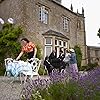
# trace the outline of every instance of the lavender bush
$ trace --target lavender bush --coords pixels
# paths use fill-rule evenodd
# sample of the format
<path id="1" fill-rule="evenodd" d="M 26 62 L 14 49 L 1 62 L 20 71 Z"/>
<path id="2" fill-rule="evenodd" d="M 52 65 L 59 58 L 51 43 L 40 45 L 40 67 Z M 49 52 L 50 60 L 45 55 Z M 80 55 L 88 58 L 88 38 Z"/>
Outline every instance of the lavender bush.
<path id="1" fill-rule="evenodd" d="M 23 98 L 26 100 L 26 99 L 35 100 L 55 100 L 59 98 L 59 100 L 100 100 L 100 67 L 97 68 L 88 72 L 88 74 L 84 76 L 81 76 L 79 73 L 78 76 L 77 81 L 76 78 L 72 77 L 70 77 L 69 72 L 66 70 L 63 71 L 59 73 L 59 71 L 55 70 L 50 74 L 50 78 L 48 79 L 42 78 L 38 78 L 34 80 L 30 81 L 28 81 L 25 85 L 23 89 Z"/>
<path id="2" fill-rule="evenodd" d="M 87 76 L 81 77 L 79 78 L 78 82 L 79 86 L 83 88 L 85 91 L 84 96 L 86 100 L 100 100 L 100 67 L 97 67 L 99 68 L 95 68 L 94 70 L 89 71 Z"/>

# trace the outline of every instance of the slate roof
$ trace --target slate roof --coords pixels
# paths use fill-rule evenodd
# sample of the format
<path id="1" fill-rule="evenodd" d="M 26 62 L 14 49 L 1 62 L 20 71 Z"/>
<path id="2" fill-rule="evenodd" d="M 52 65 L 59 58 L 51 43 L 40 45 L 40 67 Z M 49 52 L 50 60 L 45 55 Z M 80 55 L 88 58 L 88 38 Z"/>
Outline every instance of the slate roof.
<path id="1" fill-rule="evenodd" d="M 48 31 L 42 34 L 43 35 L 49 35 L 61 37 L 69 40 L 70 39 L 63 34 L 64 33 L 57 32 L 53 30 L 48 30 Z"/>

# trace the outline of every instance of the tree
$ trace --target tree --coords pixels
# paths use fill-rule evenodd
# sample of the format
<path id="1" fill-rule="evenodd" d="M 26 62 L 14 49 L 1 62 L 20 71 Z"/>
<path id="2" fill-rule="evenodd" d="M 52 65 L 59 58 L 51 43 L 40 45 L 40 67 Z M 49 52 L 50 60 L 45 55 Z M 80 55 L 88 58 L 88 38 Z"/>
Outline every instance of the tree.
<path id="1" fill-rule="evenodd" d="M 4 24 L 1 31 L 0 32 L 0 67 L 3 66 L 4 62 L 4 59 L 8 57 L 10 57 L 15 58 L 19 52 L 21 46 L 19 42 L 18 43 L 18 39 L 20 35 L 22 32 L 22 28 L 19 26 L 18 26 L 11 24 L 8 23 Z"/>

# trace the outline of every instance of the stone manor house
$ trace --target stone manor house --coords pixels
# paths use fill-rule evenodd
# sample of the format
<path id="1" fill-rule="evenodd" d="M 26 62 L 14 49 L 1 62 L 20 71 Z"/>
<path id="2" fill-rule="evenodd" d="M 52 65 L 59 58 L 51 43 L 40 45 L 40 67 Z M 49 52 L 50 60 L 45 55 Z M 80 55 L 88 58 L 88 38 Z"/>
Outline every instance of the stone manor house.
<path id="1" fill-rule="evenodd" d="M 21 37 L 26 37 L 31 41 L 35 42 L 35 44 L 39 44 L 42 49 L 43 58 L 47 55 L 48 55 L 53 51 L 51 50 L 55 50 L 57 51 L 57 55 L 59 55 L 60 48 L 61 49 L 65 50 L 67 48 L 72 48 L 76 45 L 79 45 L 81 48 L 83 54 L 83 58 L 82 65 L 87 63 L 85 59 L 87 55 L 86 46 L 86 42 L 85 27 L 85 23 L 84 10 L 82 6 L 82 12 L 81 14 L 77 12 L 73 12 L 73 8 L 72 3 L 70 8 L 71 9 L 69 9 L 65 7 L 61 4 L 61 0 L 0 0 L 0 17 L 7 21 L 8 18 L 12 18 L 15 20 L 15 24 L 17 24 L 23 26 L 24 30 L 24 32 Z"/>

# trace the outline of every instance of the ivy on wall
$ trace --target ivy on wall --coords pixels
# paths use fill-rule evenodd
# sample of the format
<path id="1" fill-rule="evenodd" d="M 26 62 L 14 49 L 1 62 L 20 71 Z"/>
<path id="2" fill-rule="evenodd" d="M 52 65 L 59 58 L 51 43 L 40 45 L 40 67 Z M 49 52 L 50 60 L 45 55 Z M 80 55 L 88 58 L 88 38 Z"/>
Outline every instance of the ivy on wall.
<path id="1" fill-rule="evenodd" d="M 80 71 L 81 70 L 81 66 L 82 58 L 82 53 L 81 49 L 77 44 L 74 48 L 76 54 L 77 64 L 78 67 Z"/>

